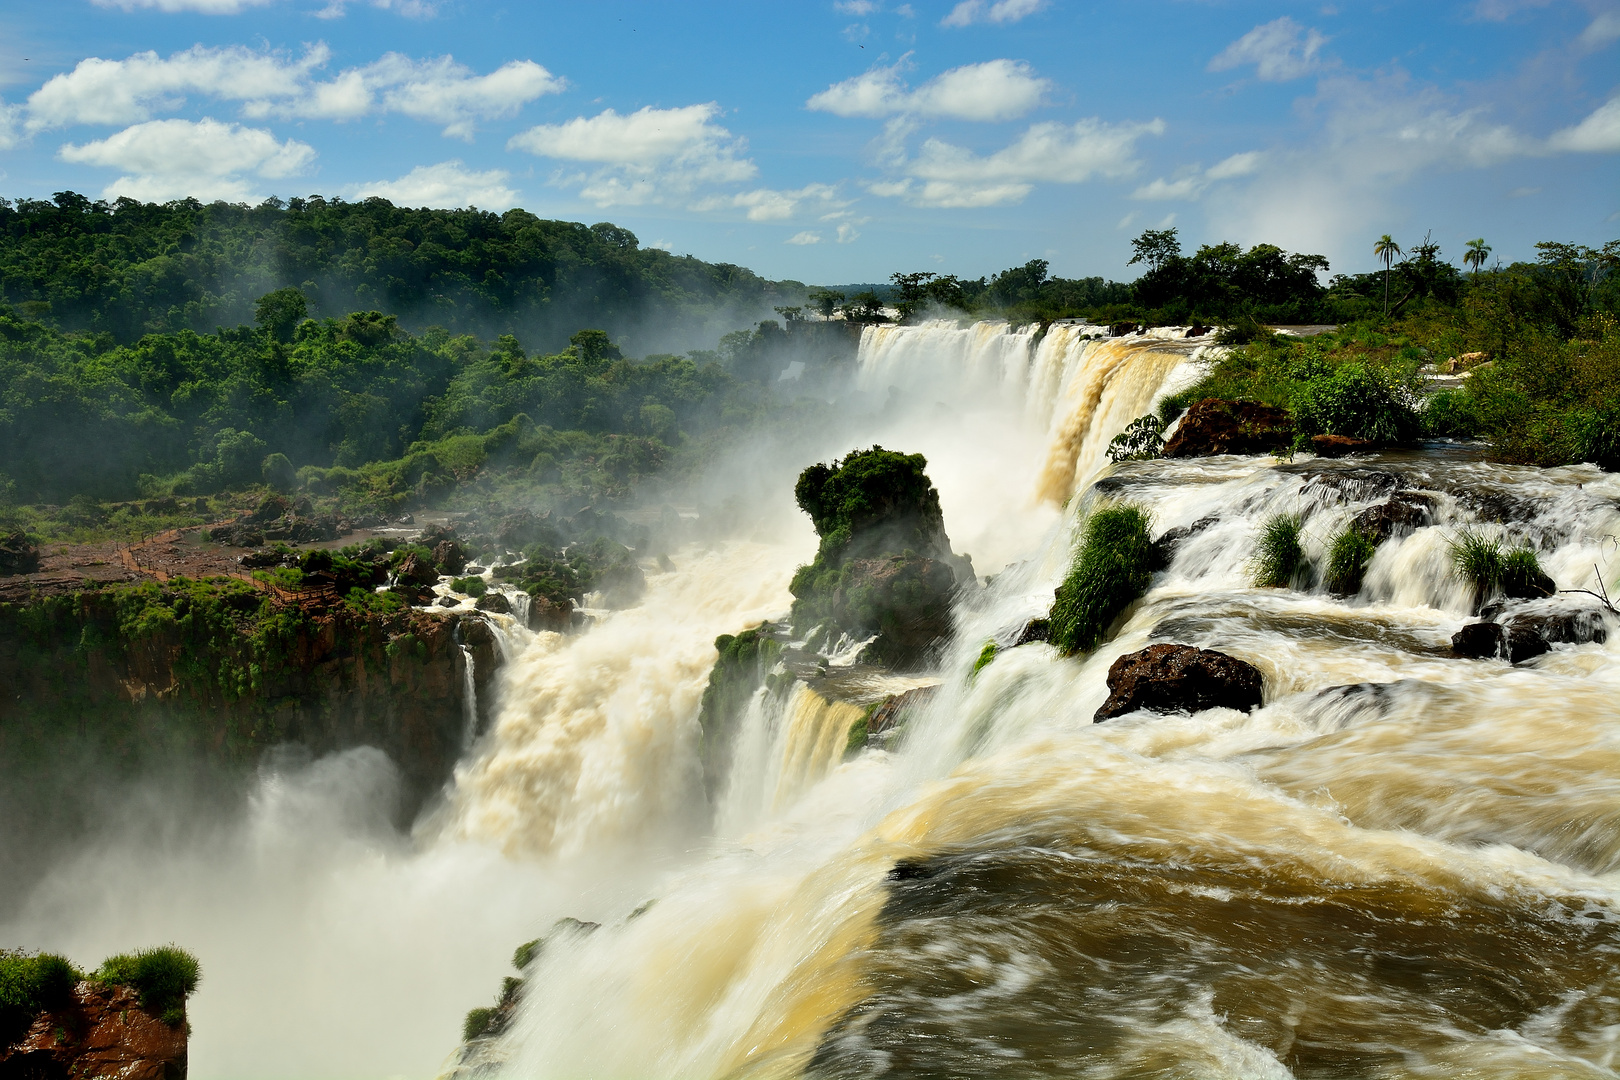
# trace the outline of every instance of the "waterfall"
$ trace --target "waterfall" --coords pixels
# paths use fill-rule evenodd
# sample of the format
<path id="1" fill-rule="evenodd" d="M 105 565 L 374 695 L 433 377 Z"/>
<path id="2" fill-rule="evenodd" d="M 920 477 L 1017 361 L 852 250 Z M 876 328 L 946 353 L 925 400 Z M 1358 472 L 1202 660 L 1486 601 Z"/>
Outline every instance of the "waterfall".
<path id="1" fill-rule="evenodd" d="M 463 691 L 462 700 L 464 723 L 462 741 L 462 752 L 465 753 L 471 749 L 476 739 L 479 719 L 476 681 L 475 658 L 471 647 L 465 644 L 459 644 L 461 658 L 462 684 Z"/>

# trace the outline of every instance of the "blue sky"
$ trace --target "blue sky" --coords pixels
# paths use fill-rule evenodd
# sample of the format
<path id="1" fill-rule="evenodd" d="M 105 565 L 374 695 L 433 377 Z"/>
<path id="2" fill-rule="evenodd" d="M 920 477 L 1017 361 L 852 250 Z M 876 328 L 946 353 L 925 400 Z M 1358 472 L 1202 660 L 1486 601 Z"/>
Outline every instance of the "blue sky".
<path id="1" fill-rule="evenodd" d="M 1051 0 L 822 0 L 799 3 L 487 3 L 459 0 L 12 0 L 0 14 L 0 195 L 42 197 L 67 187 L 97 197 L 258 199 L 314 193 L 386 197 L 407 205 L 524 207 L 542 216 L 623 224 L 647 243 L 815 283 L 879 280 L 896 270 L 925 269 L 974 277 L 1040 257 L 1058 274 L 1127 277 L 1128 240 L 1146 227 L 1175 224 L 1185 242 L 1264 241 L 1328 256 L 1338 272 L 1373 268 L 1372 241 L 1387 231 L 1408 247 L 1429 231 L 1454 261 L 1468 238 L 1483 235 L 1502 259 L 1531 257 L 1537 239 L 1599 244 L 1620 235 L 1620 0 L 1462 0 L 1428 3 L 1297 4 L 1159 0 L 1106 4 Z"/>

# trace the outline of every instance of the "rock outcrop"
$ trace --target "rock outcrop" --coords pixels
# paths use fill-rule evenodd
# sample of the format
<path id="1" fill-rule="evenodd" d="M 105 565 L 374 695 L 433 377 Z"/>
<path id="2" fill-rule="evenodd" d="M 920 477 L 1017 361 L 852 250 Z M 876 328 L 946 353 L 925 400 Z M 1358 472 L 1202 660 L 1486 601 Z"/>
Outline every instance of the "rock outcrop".
<path id="1" fill-rule="evenodd" d="M 1511 624 L 1506 626 L 1490 621 L 1482 621 L 1466 625 L 1452 637 L 1452 646 L 1455 656 L 1471 659 L 1505 659 L 1515 665 L 1544 654 L 1550 650 L 1549 641 L 1531 625 Z"/>
<path id="2" fill-rule="evenodd" d="M 1093 717 L 1100 722 L 1143 709 L 1160 713 L 1193 712 L 1220 707 L 1248 712 L 1262 703 L 1262 678 L 1255 666 L 1222 653 L 1179 644 L 1158 644 L 1118 658 L 1110 667 L 1106 682 L 1112 694 Z"/>
<path id="3" fill-rule="evenodd" d="M 1285 410 L 1250 401 L 1229 401 L 1207 398 L 1192 405 L 1182 417 L 1174 434 L 1164 447 L 1163 456 L 1169 458 L 1195 457 L 1222 454 L 1248 454 L 1265 453 L 1289 447 L 1294 439 L 1292 420 Z"/>
<path id="4" fill-rule="evenodd" d="M 36 573 L 39 567 L 39 552 L 37 546 L 19 529 L 0 535 L 0 576 Z"/>
<path id="5" fill-rule="evenodd" d="M 71 1004 L 39 1014 L 19 1043 L 0 1049 L 0 1077 L 11 1080 L 185 1080 L 187 1073 L 188 1028 L 183 1018 L 173 1025 L 142 1008 L 138 993 L 130 987 L 86 979 L 75 986 Z"/>
<path id="6" fill-rule="evenodd" d="M 1350 454 L 1370 452 L 1379 449 L 1379 444 L 1369 440 L 1340 435 L 1326 434 L 1318 434 L 1311 437 L 1312 452 L 1319 457 L 1334 458 L 1346 456 Z"/>

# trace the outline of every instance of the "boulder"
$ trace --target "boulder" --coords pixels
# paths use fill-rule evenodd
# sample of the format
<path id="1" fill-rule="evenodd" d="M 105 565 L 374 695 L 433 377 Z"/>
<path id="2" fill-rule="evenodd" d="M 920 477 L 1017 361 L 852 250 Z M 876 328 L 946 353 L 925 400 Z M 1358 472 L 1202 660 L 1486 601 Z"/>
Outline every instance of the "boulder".
<path id="1" fill-rule="evenodd" d="M 214 542 L 229 546 L 250 548 L 263 546 L 266 538 L 264 532 L 256 526 L 242 523 L 234 523 L 212 528 L 207 531 L 208 538 Z"/>
<path id="2" fill-rule="evenodd" d="M 475 604 L 476 610 L 504 614 L 509 614 L 512 609 L 510 601 L 504 593 L 496 591 L 490 591 L 479 597 Z"/>
<path id="3" fill-rule="evenodd" d="M 870 716 L 867 728 L 869 737 L 881 734 L 906 722 L 915 712 L 930 703 L 938 692 L 938 686 L 928 686 L 913 689 L 890 697 Z"/>
<path id="4" fill-rule="evenodd" d="M 1141 332 L 1142 328 L 1142 324 L 1133 322 L 1120 322 L 1109 325 L 1110 335 L 1114 337 L 1120 337 Z"/>
<path id="5" fill-rule="evenodd" d="M 531 596 L 528 615 L 528 622 L 530 630 L 563 633 L 572 628 L 573 609 L 569 606 L 557 603 L 543 596 Z"/>
<path id="6" fill-rule="evenodd" d="M 436 602 L 438 607 L 452 608 L 459 606 L 460 601 L 454 597 L 450 596 L 443 596 Z"/>
<path id="7" fill-rule="evenodd" d="M 1157 644 L 1117 659 L 1110 668 L 1106 682 L 1112 694 L 1093 717 L 1100 722 L 1142 709 L 1163 713 L 1194 712 L 1220 707 L 1248 711 L 1262 704 L 1263 677 L 1253 665 L 1222 653 L 1179 644 Z"/>
<path id="8" fill-rule="evenodd" d="M 1546 639 L 1533 630 L 1509 625 L 1505 634 L 1507 657 L 1511 664 L 1520 664 L 1550 651 L 1550 645 Z"/>
<path id="9" fill-rule="evenodd" d="M 39 552 L 37 547 L 22 530 L 14 530 L 0 535 L 0 576 L 35 573 L 39 567 Z"/>
<path id="10" fill-rule="evenodd" d="M 292 503 L 286 497 L 276 494 L 267 494 L 253 511 L 241 520 L 247 525 L 265 525 L 288 514 L 293 508 Z"/>
<path id="11" fill-rule="evenodd" d="M 1385 502 L 1365 509 L 1355 516 L 1351 525 L 1378 544 L 1396 535 L 1406 535 L 1418 528 L 1431 524 L 1436 501 L 1434 495 L 1416 491 L 1399 491 Z"/>
<path id="12" fill-rule="evenodd" d="M 1014 643 L 1014 648 L 1033 642 L 1048 642 L 1050 633 L 1050 620 L 1046 618 L 1035 618 L 1025 624 Z"/>
<path id="13" fill-rule="evenodd" d="M 1258 454 L 1286 448 L 1292 444 L 1294 433 L 1291 419 L 1285 410 L 1250 401 L 1229 401 L 1207 398 L 1192 405 L 1181 419 L 1175 433 L 1164 447 L 1163 456 L 1169 458 L 1204 456 L 1220 454 Z"/>
<path id="14" fill-rule="evenodd" d="M 440 539 L 433 549 L 433 559 L 443 572 L 452 575 L 460 575 L 466 565 L 466 556 L 460 544 L 453 538 Z"/>
<path id="15" fill-rule="evenodd" d="M 832 599 L 838 623 L 860 636 L 880 635 L 861 655 L 862 662 L 882 664 L 898 668 L 913 668 L 923 664 L 927 650 L 952 631 L 951 602 L 956 577 L 944 562 L 909 553 L 885 558 L 850 559 L 846 564 L 842 580 Z"/>
<path id="16" fill-rule="evenodd" d="M 1196 521 L 1191 526 L 1180 526 L 1168 530 L 1152 543 L 1150 554 L 1151 569 L 1156 572 L 1165 570 L 1169 568 L 1181 543 L 1192 536 L 1199 534 L 1219 520 L 1216 516 L 1207 516 Z"/>
<path id="17" fill-rule="evenodd" d="M 394 584 L 399 585 L 430 587 L 438 582 L 439 574 L 433 563 L 412 551 L 394 568 Z"/>
<path id="18" fill-rule="evenodd" d="M 1369 440 L 1340 435 L 1320 434 L 1311 437 L 1312 450 L 1318 457 L 1333 458 L 1341 457 L 1354 453 L 1364 453 L 1378 449 L 1379 444 Z"/>
<path id="19" fill-rule="evenodd" d="M 1504 652 L 1505 632 L 1502 626 L 1494 622 L 1477 622 L 1463 626 L 1452 638 L 1452 648 L 1455 656 L 1473 659 L 1485 659 L 1496 658 Z"/>
<path id="20" fill-rule="evenodd" d="M 1546 642 L 1578 644 L 1606 642 L 1607 628 L 1601 612 L 1593 609 L 1581 609 L 1572 611 L 1522 612 L 1514 615 L 1507 620 L 1509 631 L 1522 631 L 1536 634 Z"/>

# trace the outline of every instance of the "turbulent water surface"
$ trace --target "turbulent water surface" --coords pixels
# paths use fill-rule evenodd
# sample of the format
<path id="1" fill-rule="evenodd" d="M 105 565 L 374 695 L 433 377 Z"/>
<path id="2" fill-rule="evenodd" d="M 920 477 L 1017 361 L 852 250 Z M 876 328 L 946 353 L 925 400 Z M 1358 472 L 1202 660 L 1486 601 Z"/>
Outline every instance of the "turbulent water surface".
<path id="1" fill-rule="evenodd" d="M 1092 338 L 1095 329 L 936 326 L 867 330 L 854 389 L 879 407 L 861 442 L 926 453 L 953 540 L 992 581 L 959 601 L 957 633 L 932 677 L 874 682 L 867 695 L 938 680 L 942 688 L 892 748 L 841 760 L 858 708 L 809 690 L 757 700 L 739 727 L 731 774 L 711 804 L 703 792 L 696 715 L 716 636 L 786 612 L 788 577 L 813 551 L 809 529 L 781 506 L 762 511 L 753 535 L 675 555 L 675 571 L 652 578 L 647 601 L 574 638 L 511 633 L 501 715 L 462 764 L 452 796 L 410 850 L 376 854 L 377 903 L 431 906 L 410 885 L 453 859 L 473 860 L 448 909 L 471 919 L 482 904 L 515 944 L 566 913 L 604 923 L 596 934 L 557 937 L 529 973 L 529 989 L 496 1057 L 511 1077 L 975 1076 L 1200 1077 L 1614 1077 L 1620 1041 L 1620 702 L 1612 617 L 1588 604 L 1612 642 L 1561 646 L 1525 665 L 1453 659 L 1449 639 L 1469 618 L 1470 595 L 1450 572 L 1447 541 L 1464 525 L 1534 545 L 1561 587 L 1594 588 L 1614 571 L 1620 480 L 1588 468 L 1533 470 L 1489 465 L 1459 446 L 1339 461 L 1220 458 L 1108 465 L 1107 440 L 1197 373 L 1199 342 Z M 1011 645 L 1025 621 L 1045 613 L 1087 508 L 1120 497 L 1150 509 L 1156 530 L 1194 529 L 1107 646 L 1088 658 L 1064 659 L 1043 643 L 1005 649 L 976 677 L 969 674 L 985 640 Z M 1321 565 L 1327 540 L 1353 515 L 1403 489 L 1429 493 L 1433 523 L 1382 543 L 1356 596 L 1250 588 L 1246 566 L 1262 522 L 1277 511 L 1304 515 L 1307 549 Z M 1134 715 L 1093 725 L 1113 659 L 1161 640 L 1219 649 L 1261 668 L 1267 704 L 1252 714 Z M 385 1024 L 352 1030 L 357 1043 L 390 1037 Z M 206 1056 L 206 1007 L 193 1019 Z"/>

